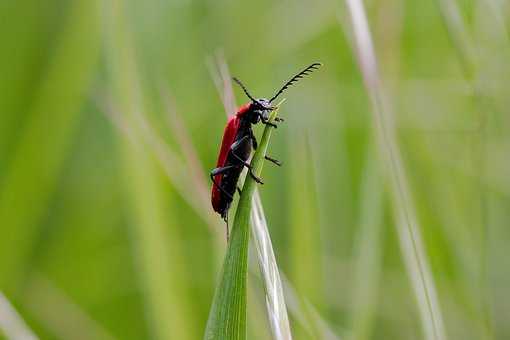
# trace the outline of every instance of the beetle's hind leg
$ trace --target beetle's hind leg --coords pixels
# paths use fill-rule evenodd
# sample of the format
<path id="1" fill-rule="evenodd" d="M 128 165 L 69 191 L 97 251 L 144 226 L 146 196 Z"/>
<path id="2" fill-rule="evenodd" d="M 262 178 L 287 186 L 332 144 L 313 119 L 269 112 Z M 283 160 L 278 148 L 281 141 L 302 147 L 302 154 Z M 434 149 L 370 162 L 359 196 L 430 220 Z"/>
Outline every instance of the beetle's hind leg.
<path id="1" fill-rule="evenodd" d="M 235 154 L 233 152 L 234 157 L 239 160 L 242 164 L 243 166 L 247 167 L 248 171 L 248 173 L 256 182 L 260 184 L 264 184 L 264 183 L 260 177 L 256 176 L 251 165 L 251 164 L 242 161 L 242 159 Z"/>

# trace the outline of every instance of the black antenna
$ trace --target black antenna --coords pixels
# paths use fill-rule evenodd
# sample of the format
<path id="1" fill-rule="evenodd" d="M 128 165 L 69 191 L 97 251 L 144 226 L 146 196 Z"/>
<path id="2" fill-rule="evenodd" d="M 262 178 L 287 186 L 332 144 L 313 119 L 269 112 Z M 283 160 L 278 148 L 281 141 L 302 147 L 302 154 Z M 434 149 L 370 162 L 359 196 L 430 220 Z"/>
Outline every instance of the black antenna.
<path id="1" fill-rule="evenodd" d="M 240 85 L 240 86 L 248 97 L 254 102 L 257 102 L 257 100 L 252 97 L 249 93 L 247 89 L 240 80 L 235 77 L 233 77 L 233 79 L 236 83 Z"/>
<path id="2" fill-rule="evenodd" d="M 294 83 L 303 78 L 304 76 L 308 75 L 317 69 L 321 66 L 322 66 L 322 63 L 317 62 L 312 64 L 297 74 L 293 77 L 268 101 L 271 102 L 274 100 L 282 93 Z"/>

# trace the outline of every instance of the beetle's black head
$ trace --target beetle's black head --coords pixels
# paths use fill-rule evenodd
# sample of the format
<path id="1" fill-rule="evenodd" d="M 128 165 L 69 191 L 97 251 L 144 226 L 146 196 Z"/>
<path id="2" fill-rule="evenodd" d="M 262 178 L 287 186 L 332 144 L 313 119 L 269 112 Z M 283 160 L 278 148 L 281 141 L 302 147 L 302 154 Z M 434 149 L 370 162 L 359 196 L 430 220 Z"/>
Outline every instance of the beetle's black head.
<path id="1" fill-rule="evenodd" d="M 269 113 L 275 108 L 271 106 L 271 105 L 268 99 L 264 98 L 260 98 L 251 103 L 250 109 L 251 113 L 250 114 L 250 120 L 252 124 L 257 124 L 260 120 L 261 119 L 265 121 L 269 120 Z"/>

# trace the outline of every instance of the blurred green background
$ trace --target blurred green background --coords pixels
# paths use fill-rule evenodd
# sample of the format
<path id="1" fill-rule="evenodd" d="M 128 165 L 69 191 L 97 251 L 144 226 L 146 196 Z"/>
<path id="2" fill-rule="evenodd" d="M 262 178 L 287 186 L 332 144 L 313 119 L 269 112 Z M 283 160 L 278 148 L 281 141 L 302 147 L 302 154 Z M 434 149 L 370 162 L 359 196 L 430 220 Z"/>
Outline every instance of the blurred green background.
<path id="1" fill-rule="evenodd" d="M 396 227 L 394 195 L 381 173 L 384 165 L 374 135 L 371 105 L 357 64 L 350 18 L 343 1 L 307 1 L 100 0 L 1 0 L 0 9 L 0 291 L 40 339 L 201 339 L 225 248 L 224 227 L 219 217 L 212 214 L 208 204 L 208 171 L 214 167 L 226 117 L 211 71 L 224 61 L 234 75 L 243 80 L 254 95 L 267 98 L 291 75 L 312 61 L 322 61 L 325 67 L 286 93 L 287 101 L 279 114 L 287 119 L 273 135 L 269 154 L 283 161 L 283 168 L 264 167 L 265 185 L 260 189 L 278 263 L 301 303 L 301 314 L 289 313 L 295 339 L 324 338 L 324 326 L 341 339 L 420 339 L 425 337 L 416 296 L 404 260 L 404 249 Z M 437 294 L 447 339 L 510 339 L 510 315 L 510 177 L 510 99 L 507 83 L 510 78 L 510 2 L 493 0 L 365 1 L 379 65 L 408 182 L 408 201 L 416 216 Z M 248 338 L 270 339 L 263 288 L 256 272 L 249 277 Z M 3 301 L 0 310 L 0 335 L 11 325 Z M 235 88 L 238 105 L 247 99 Z"/>

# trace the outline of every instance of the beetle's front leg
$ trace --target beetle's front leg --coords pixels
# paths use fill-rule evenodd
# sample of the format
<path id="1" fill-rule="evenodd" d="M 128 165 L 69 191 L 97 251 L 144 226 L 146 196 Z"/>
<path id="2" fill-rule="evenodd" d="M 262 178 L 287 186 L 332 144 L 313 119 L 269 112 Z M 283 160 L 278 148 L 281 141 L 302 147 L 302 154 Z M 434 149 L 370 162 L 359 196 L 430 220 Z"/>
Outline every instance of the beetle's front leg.
<path id="1" fill-rule="evenodd" d="M 269 125 L 275 128 L 279 127 L 275 124 L 266 119 L 261 118 L 261 120 L 262 124 L 267 125 Z"/>

